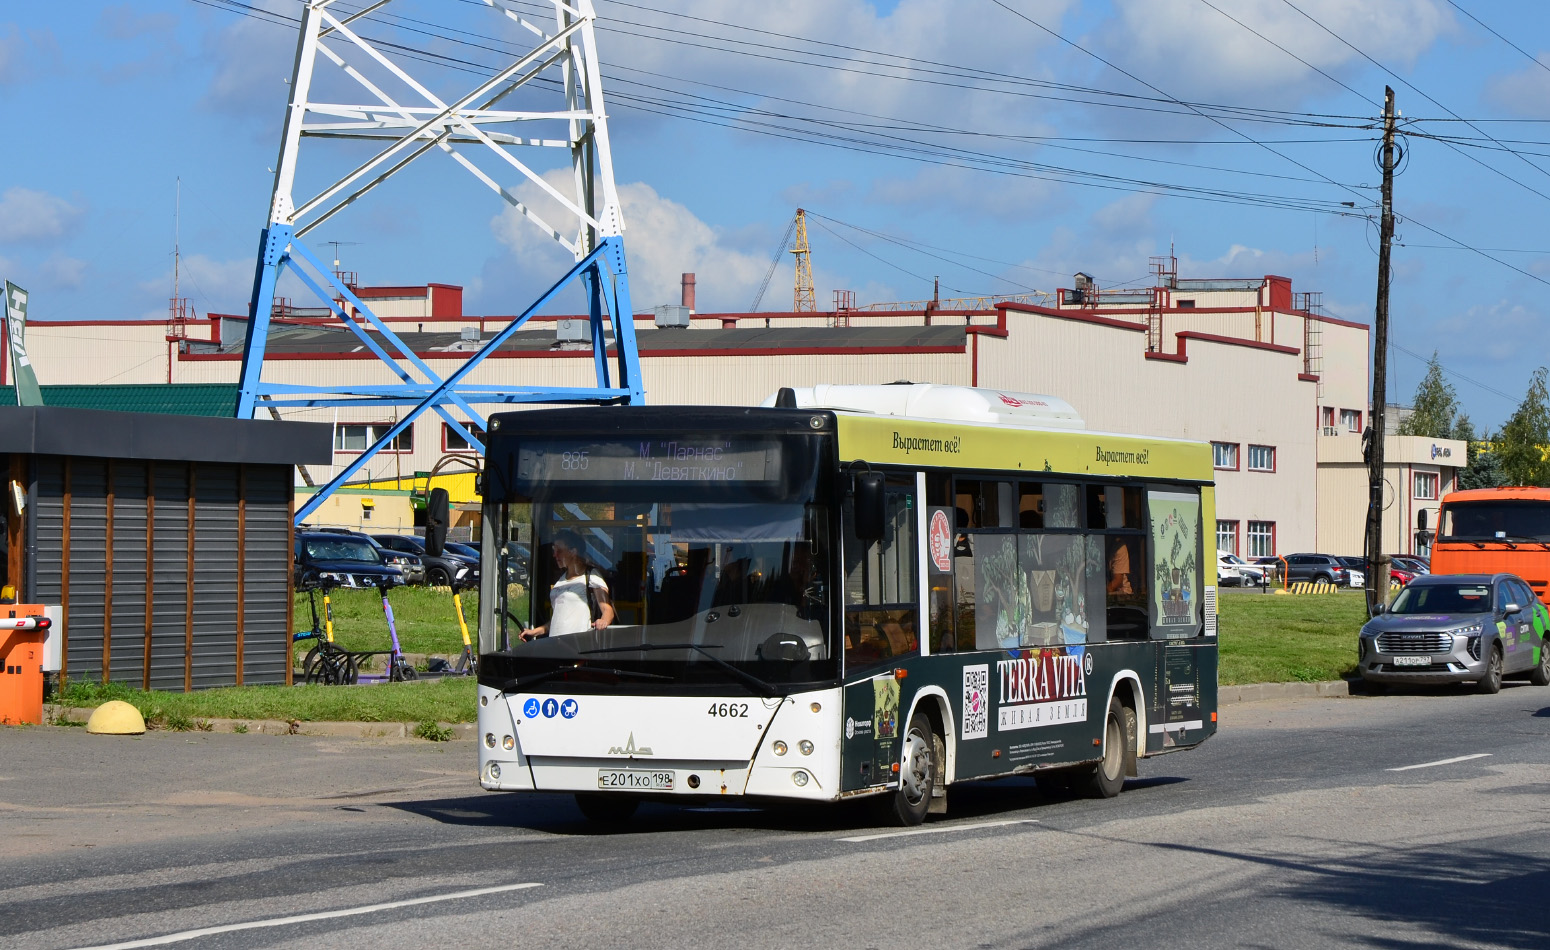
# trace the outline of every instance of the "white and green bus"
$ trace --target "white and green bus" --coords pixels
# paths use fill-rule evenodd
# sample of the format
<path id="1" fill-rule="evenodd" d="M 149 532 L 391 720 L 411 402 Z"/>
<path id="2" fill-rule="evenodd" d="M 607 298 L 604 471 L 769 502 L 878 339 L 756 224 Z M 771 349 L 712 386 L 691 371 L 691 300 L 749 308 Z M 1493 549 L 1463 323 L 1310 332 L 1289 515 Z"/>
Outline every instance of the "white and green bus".
<path id="1" fill-rule="evenodd" d="M 1139 758 L 1194 747 L 1215 732 L 1217 692 L 1216 594 L 1207 529 L 1215 521 L 1211 453 L 1207 444 L 1089 431 L 1069 405 L 1054 397 L 924 384 L 784 389 L 763 407 L 599 407 L 525 411 L 492 417 L 485 470 L 479 678 L 479 776 L 486 790 L 571 792 L 591 819 L 623 821 L 643 798 L 698 804 L 710 798 L 840 800 L 871 795 L 889 820 L 911 825 L 944 810 L 954 783 L 1031 773 L 1043 788 L 1104 797 L 1117 794 Z M 579 545 L 593 594 L 583 631 L 523 639 L 527 628 L 550 625 L 551 586 L 578 565 L 551 556 L 557 535 Z"/>

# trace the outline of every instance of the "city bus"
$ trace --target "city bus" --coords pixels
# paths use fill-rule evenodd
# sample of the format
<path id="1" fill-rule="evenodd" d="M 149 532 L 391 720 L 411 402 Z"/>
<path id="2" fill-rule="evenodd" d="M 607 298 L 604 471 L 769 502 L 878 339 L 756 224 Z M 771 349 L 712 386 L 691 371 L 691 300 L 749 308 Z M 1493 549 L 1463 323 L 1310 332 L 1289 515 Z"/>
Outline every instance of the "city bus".
<path id="1" fill-rule="evenodd" d="M 1504 487 L 1450 492 L 1441 501 L 1436 535 L 1431 552 L 1430 568 L 1433 574 L 1512 573 L 1525 580 L 1540 600 L 1550 606 L 1550 489 L 1534 487 Z"/>
<path id="2" fill-rule="evenodd" d="M 1217 660 L 1212 452 L 1204 443 L 1089 431 L 1072 407 L 1055 397 L 926 384 L 784 388 L 763 407 L 598 407 L 533 410 L 492 416 L 484 472 L 478 709 L 480 782 L 488 790 L 570 792 L 588 819 L 621 822 L 646 798 L 693 805 L 711 799 L 839 801 L 870 796 L 882 820 L 909 826 L 945 809 L 955 783 L 1028 774 L 1053 793 L 1116 796 L 1139 758 L 1196 747 L 1217 729 Z M 550 551 L 562 533 L 604 582 L 610 616 L 596 603 L 587 630 L 526 640 L 522 632 L 549 621 L 551 587 L 562 573 Z"/>

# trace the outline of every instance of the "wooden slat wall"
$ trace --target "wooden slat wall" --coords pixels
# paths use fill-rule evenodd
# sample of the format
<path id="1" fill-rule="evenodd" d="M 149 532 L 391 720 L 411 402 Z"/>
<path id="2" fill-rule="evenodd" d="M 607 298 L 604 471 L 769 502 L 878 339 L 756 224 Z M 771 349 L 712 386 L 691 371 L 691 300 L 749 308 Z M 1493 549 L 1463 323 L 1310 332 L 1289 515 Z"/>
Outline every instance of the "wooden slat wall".
<path id="1" fill-rule="evenodd" d="M 197 689 L 223 685 L 289 682 L 292 472 L 287 466 L 164 463 L 39 456 L 30 460 L 37 486 L 35 503 L 36 600 L 65 605 L 66 675 L 75 679 L 108 680 L 157 689 Z"/>

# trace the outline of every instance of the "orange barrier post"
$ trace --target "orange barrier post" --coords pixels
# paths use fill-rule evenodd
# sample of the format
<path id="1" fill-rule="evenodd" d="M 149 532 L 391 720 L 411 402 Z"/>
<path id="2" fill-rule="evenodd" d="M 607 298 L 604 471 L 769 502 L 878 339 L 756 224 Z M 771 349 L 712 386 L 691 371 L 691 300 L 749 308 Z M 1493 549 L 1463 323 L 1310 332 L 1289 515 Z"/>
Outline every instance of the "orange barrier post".
<path id="1" fill-rule="evenodd" d="M 4 664 L 0 677 L 0 724 L 42 724 L 43 676 L 43 644 L 50 622 L 42 605 L 0 605 L 0 663 Z"/>

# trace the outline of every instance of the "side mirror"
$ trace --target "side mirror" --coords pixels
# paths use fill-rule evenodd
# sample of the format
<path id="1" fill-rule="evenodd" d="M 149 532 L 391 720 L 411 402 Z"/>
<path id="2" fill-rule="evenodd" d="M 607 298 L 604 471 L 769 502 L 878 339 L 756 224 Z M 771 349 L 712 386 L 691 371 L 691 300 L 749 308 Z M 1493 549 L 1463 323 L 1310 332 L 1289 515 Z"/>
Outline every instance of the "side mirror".
<path id="1" fill-rule="evenodd" d="M 1507 614 L 1512 614 L 1521 612 L 1522 606 L 1516 603 L 1507 603 L 1504 608 L 1504 612 Z"/>
<path id="2" fill-rule="evenodd" d="M 1427 508 L 1420 508 L 1417 513 L 1417 527 L 1418 531 L 1426 531 L 1428 528 L 1428 519 L 1429 513 Z"/>
<path id="3" fill-rule="evenodd" d="M 1372 616 L 1376 617 L 1387 612 L 1387 605 L 1380 601 L 1375 603 L 1372 610 Z"/>
<path id="4" fill-rule="evenodd" d="M 866 472 L 854 475 L 853 482 L 854 526 L 858 540 L 869 542 L 883 538 L 886 516 L 885 479 L 881 473 Z"/>
<path id="5" fill-rule="evenodd" d="M 450 520 L 450 508 L 448 491 L 440 487 L 431 489 L 427 500 L 425 546 L 427 555 L 431 557 L 442 557 Z"/>

